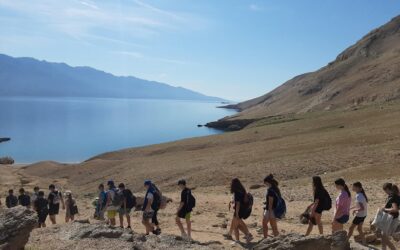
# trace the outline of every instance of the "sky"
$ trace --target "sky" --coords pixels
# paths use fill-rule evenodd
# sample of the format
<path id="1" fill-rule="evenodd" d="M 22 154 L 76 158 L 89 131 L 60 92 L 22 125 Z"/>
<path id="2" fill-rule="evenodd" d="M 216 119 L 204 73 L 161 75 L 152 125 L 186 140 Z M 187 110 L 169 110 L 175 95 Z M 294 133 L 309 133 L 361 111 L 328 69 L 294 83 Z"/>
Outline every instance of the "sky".
<path id="1" fill-rule="evenodd" d="M 18 57 L 30 57 L 53 62 L 64 62 L 74 66 L 89 66 L 118 75 L 130 75 L 149 80 L 164 82 L 174 86 L 180 86 L 210 95 L 238 101 L 256 97 L 270 91 L 296 75 L 316 70 L 333 60 L 343 50 L 354 43 L 371 30 L 387 22 L 395 16 L 400 14 L 400 0 L 251 0 L 89 0 L 0 0 L 0 53 Z"/>

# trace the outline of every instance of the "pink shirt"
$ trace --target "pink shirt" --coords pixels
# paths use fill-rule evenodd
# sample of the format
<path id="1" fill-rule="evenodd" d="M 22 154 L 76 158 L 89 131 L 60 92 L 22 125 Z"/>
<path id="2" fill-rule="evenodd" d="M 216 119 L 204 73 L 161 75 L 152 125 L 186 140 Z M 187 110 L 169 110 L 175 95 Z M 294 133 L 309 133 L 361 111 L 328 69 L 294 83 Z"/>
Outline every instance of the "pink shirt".
<path id="1" fill-rule="evenodd" d="M 350 215 L 351 199 L 351 198 L 345 190 L 344 189 L 336 199 L 336 214 L 335 218 L 339 218 L 343 216 L 344 215 Z"/>

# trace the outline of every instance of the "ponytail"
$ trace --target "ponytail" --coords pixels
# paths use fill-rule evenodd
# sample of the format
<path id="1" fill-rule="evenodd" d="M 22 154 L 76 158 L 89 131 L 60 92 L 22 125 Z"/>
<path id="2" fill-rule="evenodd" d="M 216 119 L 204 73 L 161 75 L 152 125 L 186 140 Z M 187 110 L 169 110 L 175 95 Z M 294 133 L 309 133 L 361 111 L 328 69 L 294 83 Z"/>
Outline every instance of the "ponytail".
<path id="1" fill-rule="evenodd" d="M 351 197 L 351 193 L 349 189 L 344 180 L 345 179 L 340 178 L 338 179 L 334 182 L 336 185 L 344 187 L 344 189 L 347 193 L 349 197 Z"/>
<path id="2" fill-rule="evenodd" d="M 270 184 L 272 189 L 274 189 L 275 192 L 280 196 L 281 196 L 281 194 L 280 190 L 278 186 L 279 184 L 277 180 L 276 180 L 272 174 L 270 174 L 264 178 L 264 182 L 268 183 Z"/>
<path id="3" fill-rule="evenodd" d="M 360 182 L 356 182 L 352 184 L 354 185 L 352 186 L 354 186 L 360 189 L 361 194 L 362 193 L 366 200 L 366 202 L 369 202 L 368 198 L 362 185 Z"/>
<path id="4" fill-rule="evenodd" d="M 393 194 L 397 195 L 398 197 L 400 193 L 399 190 L 399 189 L 397 185 L 392 185 L 392 190 Z"/>

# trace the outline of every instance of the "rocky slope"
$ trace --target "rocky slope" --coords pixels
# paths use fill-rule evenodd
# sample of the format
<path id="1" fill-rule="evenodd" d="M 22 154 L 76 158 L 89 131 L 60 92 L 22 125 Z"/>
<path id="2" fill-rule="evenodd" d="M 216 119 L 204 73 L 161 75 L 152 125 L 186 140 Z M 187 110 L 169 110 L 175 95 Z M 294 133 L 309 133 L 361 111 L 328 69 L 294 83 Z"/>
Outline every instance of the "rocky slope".
<path id="1" fill-rule="evenodd" d="M 339 54 L 335 60 L 317 71 L 300 75 L 295 77 L 269 93 L 260 97 L 227 107 L 243 111 L 236 116 L 225 119 L 251 119 L 275 115 L 347 108 L 372 103 L 389 101 L 400 97 L 400 17 L 399 15 L 386 24 L 370 32 L 355 44 Z"/>

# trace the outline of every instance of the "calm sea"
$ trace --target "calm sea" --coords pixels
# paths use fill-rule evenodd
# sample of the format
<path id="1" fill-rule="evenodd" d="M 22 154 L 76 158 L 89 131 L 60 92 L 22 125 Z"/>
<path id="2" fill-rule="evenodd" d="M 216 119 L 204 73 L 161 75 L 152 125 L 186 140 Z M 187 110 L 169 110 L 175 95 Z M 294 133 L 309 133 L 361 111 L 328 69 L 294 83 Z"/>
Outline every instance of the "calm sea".
<path id="1" fill-rule="evenodd" d="M 82 161 L 101 153 L 130 147 L 147 145 L 187 138 L 215 134 L 221 132 L 206 128 L 198 128 L 196 124 L 203 124 L 233 114 L 234 111 L 216 108 L 220 104 L 211 102 L 164 100 L 75 98 L 0 98 L 0 137 L 11 137 L 11 141 L 0 144 L 0 156 L 11 156 L 19 163 L 30 163 L 45 160 L 52 160 L 62 162 L 77 162 Z"/>

